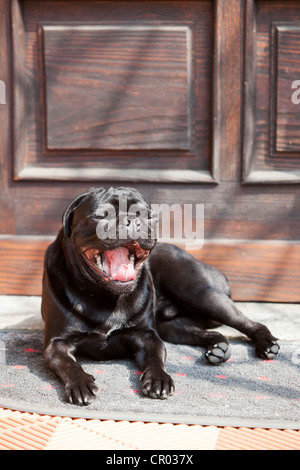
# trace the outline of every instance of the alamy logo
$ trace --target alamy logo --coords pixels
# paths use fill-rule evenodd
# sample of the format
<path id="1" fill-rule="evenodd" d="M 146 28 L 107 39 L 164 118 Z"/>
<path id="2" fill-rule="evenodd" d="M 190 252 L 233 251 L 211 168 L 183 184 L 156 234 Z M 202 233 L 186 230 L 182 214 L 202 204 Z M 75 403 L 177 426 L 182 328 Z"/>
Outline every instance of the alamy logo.
<path id="1" fill-rule="evenodd" d="M 291 97 L 292 103 L 296 105 L 299 104 L 300 104 L 300 80 L 296 80 L 292 82 L 291 88 L 295 89 L 297 90 L 293 92 Z"/>
<path id="2" fill-rule="evenodd" d="M 0 104 L 6 104 L 6 86 L 4 81 L 0 80 Z"/>
<path id="3" fill-rule="evenodd" d="M 158 238 L 160 241 L 178 243 L 177 242 L 183 243 L 188 248 L 189 245 L 196 249 L 202 248 L 204 241 L 204 204 L 175 204 L 171 205 L 165 204 L 152 204 L 149 208 L 139 203 L 128 206 L 127 199 L 125 196 L 119 198 L 119 206 L 117 211 L 114 205 L 108 203 L 99 207 L 96 213 L 99 220 L 97 224 L 96 232 L 99 239 L 127 239 L 129 234 L 132 240 L 138 239 Z"/>

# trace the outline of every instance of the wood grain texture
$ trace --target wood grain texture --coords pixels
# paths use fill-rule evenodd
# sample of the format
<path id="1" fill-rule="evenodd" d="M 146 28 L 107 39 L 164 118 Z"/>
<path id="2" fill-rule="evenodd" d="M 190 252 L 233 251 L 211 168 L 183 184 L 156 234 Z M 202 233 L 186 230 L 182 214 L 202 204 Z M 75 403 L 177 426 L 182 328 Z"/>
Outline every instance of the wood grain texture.
<path id="1" fill-rule="evenodd" d="M 300 22 L 297 24 L 274 24 L 275 29 L 277 49 L 276 53 L 277 59 L 276 80 L 277 78 L 276 97 L 276 134 L 274 146 L 276 152 L 281 152 L 290 156 L 300 157 L 300 99 L 298 99 L 298 93 L 293 94 L 300 86 L 300 80 L 297 87 L 293 86 L 294 82 L 300 79 Z"/>
<path id="2" fill-rule="evenodd" d="M 219 1 L 215 2 L 215 69 L 214 78 L 215 82 L 214 93 L 214 121 L 215 131 L 213 136 L 215 149 L 219 154 L 219 170 L 221 181 L 231 181 L 240 179 L 241 169 L 241 160 L 240 156 L 241 148 L 241 130 L 242 122 L 241 115 L 242 95 L 243 57 L 243 3 L 238 0 L 232 0 L 228 2 Z"/>
<path id="3" fill-rule="evenodd" d="M 213 243 L 209 240 L 204 246 L 203 250 L 197 253 L 192 253 L 199 259 L 215 266 L 222 270 L 229 279 L 232 289 L 232 296 L 234 300 L 249 301 L 256 299 L 260 301 L 273 302 L 300 302 L 300 293 L 299 289 L 300 281 L 300 248 L 299 244 L 285 242 L 271 243 L 258 241 L 255 243 L 248 241 L 247 242 L 225 243 L 219 242 Z"/>
<path id="4" fill-rule="evenodd" d="M 14 133 L 15 142 L 14 167 L 14 181 L 69 181 L 114 181 L 118 180 L 174 182 L 195 183 L 216 183 L 217 170 L 212 149 L 212 129 L 213 69 L 212 65 L 213 31 L 213 1 L 163 2 L 138 1 L 118 2 L 77 1 L 73 3 L 66 1 L 40 3 L 14 0 L 12 12 L 13 24 L 15 110 Z M 124 174 L 129 167 L 133 175 Z"/>
<path id="5" fill-rule="evenodd" d="M 278 140 L 285 139 L 284 134 L 290 128 L 294 127 L 296 115 L 286 114 L 285 109 L 287 100 L 291 98 L 291 83 L 287 86 L 287 81 L 282 82 L 282 74 L 286 75 L 287 70 L 281 61 L 291 59 L 293 55 L 295 39 L 289 38 L 286 42 L 282 36 L 278 37 L 277 29 L 280 22 L 289 28 L 296 27 L 295 20 L 300 15 L 300 6 L 298 1 L 278 2 L 270 2 L 263 0 L 246 0 L 245 5 L 245 58 L 244 102 L 243 119 L 243 181 L 247 184 L 295 184 L 300 182 L 300 174 L 298 161 L 291 152 L 276 151 Z M 289 60 L 289 66 L 295 71 L 300 68 L 298 61 Z M 284 108 L 282 99 L 284 94 Z M 294 113 L 298 112 L 294 108 Z"/>
<path id="6" fill-rule="evenodd" d="M 293 186 L 283 187 L 274 187 L 266 186 L 259 189 L 250 187 L 243 187 L 232 182 L 224 182 L 214 187 L 209 185 L 206 189 L 200 187 L 181 184 L 163 185 L 158 182 L 151 184 L 138 184 L 134 185 L 151 204 L 166 204 L 171 205 L 175 203 L 186 204 L 204 204 L 205 228 L 205 236 L 207 240 L 211 238 L 237 239 L 290 240 L 298 239 L 300 231 L 300 213 L 299 209 L 300 199 L 297 195 Z M 56 182 L 56 186 L 43 183 L 27 183 L 26 188 L 21 184 L 16 185 L 16 234 L 21 235 L 55 235 L 60 228 L 62 213 L 77 194 L 86 191 L 91 185 L 83 183 L 79 184 L 70 181 L 63 183 Z M 103 187 L 111 187 L 108 181 Z M 115 182 L 116 187 L 123 182 Z"/>
<path id="7" fill-rule="evenodd" d="M 223 271 L 230 281 L 233 299 L 239 301 L 296 302 L 300 301 L 299 285 L 300 281 L 300 246 L 294 243 L 280 242 L 270 244 L 262 242 L 238 241 L 231 243 L 227 241 L 215 240 L 217 241 L 207 241 L 201 250 L 189 250 L 197 259 L 215 266 Z M 0 294 L 23 295 L 40 295 L 43 267 L 43 262 L 45 250 L 52 240 L 48 238 L 37 237 L 33 238 L 27 237 L 1 237 L 0 242 Z"/>
<path id="8" fill-rule="evenodd" d="M 12 91 L 11 68 L 10 22 L 10 9 L 9 0 L 0 2 L 0 79 L 5 83 L 6 99 L 6 104 L 0 104 L 0 234 L 11 233 L 15 233 L 15 218 L 14 195 L 14 190 L 10 184 L 10 178 L 12 171 L 12 158 L 7 157 L 12 155 L 12 143 L 11 124 L 12 118 L 11 97 Z"/>
<path id="9" fill-rule="evenodd" d="M 189 98 L 191 94 L 191 28 L 182 26 L 118 25 L 46 26 L 42 27 L 46 91 L 47 126 L 46 135 L 46 149 L 82 149 L 138 150 L 142 149 L 191 150 L 190 145 L 191 130 L 189 119 L 191 112 Z"/>

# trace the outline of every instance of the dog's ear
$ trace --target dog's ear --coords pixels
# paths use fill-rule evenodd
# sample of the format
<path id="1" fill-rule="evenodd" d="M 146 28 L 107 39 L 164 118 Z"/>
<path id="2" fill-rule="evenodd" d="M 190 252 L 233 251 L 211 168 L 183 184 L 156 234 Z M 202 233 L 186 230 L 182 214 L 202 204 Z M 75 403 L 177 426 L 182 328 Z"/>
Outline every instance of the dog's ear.
<path id="1" fill-rule="evenodd" d="M 62 218 L 62 222 L 65 234 L 69 237 L 71 234 L 71 228 L 73 216 L 74 209 L 78 207 L 84 199 L 94 191 L 94 188 L 92 188 L 87 191 L 78 195 L 69 205 L 66 209 L 64 213 Z"/>

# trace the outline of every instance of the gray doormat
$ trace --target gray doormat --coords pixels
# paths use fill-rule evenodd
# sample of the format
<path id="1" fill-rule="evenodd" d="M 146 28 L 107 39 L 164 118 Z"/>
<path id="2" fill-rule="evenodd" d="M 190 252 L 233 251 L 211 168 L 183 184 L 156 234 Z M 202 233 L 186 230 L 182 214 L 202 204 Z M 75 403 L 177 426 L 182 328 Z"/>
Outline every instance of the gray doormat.
<path id="1" fill-rule="evenodd" d="M 143 396 L 140 392 L 140 372 L 131 360 L 96 362 L 83 359 L 79 361 L 87 372 L 93 374 L 99 389 L 97 399 L 90 406 L 82 407 L 66 404 L 63 397 L 63 390 L 59 379 L 45 366 L 43 356 L 43 332 L 10 332 L 0 332 L 0 406 L 16 410 L 55 416 L 67 416 L 75 418 L 166 422 L 222 426 L 278 428 L 300 429 L 300 376 L 299 372 L 300 344 L 281 343 L 281 350 L 278 359 L 274 361 L 267 361 L 256 359 L 252 344 L 246 342 L 236 341 L 231 343 L 231 359 L 226 363 L 215 367 L 205 363 L 204 350 L 195 347 L 167 344 L 167 371 L 173 378 L 176 389 L 175 394 L 166 400 L 154 400 Z"/>

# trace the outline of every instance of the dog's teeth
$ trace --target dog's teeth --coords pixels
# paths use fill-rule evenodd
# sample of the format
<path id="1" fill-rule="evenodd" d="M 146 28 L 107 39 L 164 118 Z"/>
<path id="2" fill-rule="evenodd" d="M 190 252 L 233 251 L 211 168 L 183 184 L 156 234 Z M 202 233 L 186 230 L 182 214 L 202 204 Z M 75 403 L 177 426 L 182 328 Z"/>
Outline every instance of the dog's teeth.
<path id="1" fill-rule="evenodd" d="M 102 269 L 102 264 L 100 254 L 98 257 L 97 255 L 96 262 L 97 266 L 101 269 Z"/>
<path id="2" fill-rule="evenodd" d="M 130 263 L 134 265 L 134 254 L 132 254 L 129 259 Z"/>

